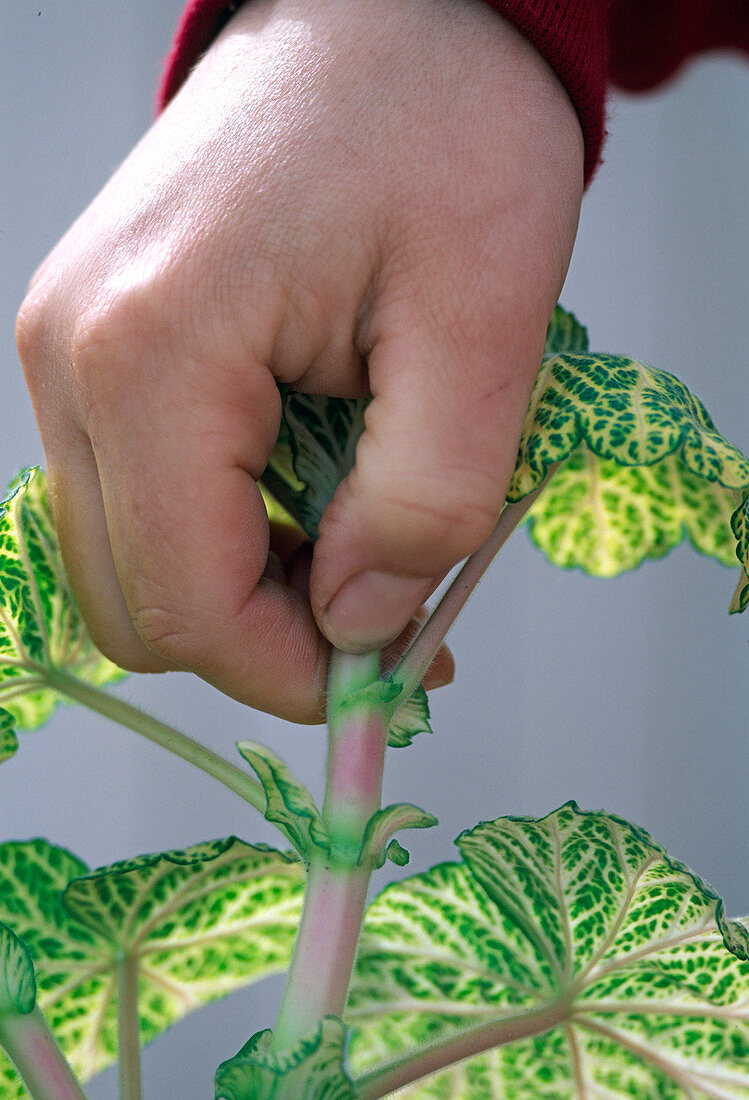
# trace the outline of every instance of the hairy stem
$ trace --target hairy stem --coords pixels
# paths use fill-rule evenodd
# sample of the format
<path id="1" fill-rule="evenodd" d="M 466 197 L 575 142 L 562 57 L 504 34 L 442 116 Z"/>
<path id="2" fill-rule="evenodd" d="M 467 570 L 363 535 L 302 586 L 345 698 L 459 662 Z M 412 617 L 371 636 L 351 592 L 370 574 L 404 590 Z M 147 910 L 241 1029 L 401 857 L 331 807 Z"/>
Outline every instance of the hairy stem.
<path id="1" fill-rule="evenodd" d="M 138 733 L 204 771 L 264 814 L 267 803 L 265 792 L 259 783 L 240 769 L 198 742 L 119 698 L 81 681 L 58 669 L 45 669 L 45 682 L 69 698 Z"/>
<path id="2" fill-rule="evenodd" d="M 333 651 L 329 681 L 329 747 L 326 790 L 323 817 L 330 841 L 330 852 L 321 852 L 311 861 L 301 922 L 273 1041 L 274 1049 L 280 1052 L 308 1035 L 324 1015 L 343 1015 L 364 912 L 371 867 L 358 864 L 366 825 L 372 815 L 380 808 L 387 730 L 383 707 L 376 695 L 367 695 L 364 690 L 379 681 L 379 652 L 357 657 Z"/>
<path id="3" fill-rule="evenodd" d="M 326 787 L 323 815 L 335 857 L 346 862 L 358 860 L 365 828 L 371 816 L 380 808 L 387 733 L 383 705 L 378 695 L 363 697 L 357 703 L 356 696 L 367 688 L 379 682 L 380 652 L 356 656 L 334 651 L 331 658 L 328 699 L 328 718 L 329 738 Z"/>
<path id="4" fill-rule="evenodd" d="M 69 1065 L 57 1044 L 38 1006 L 28 1015 L 9 1013 L 0 1014 L 0 1043 L 17 1069 L 32 1100 L 87 1100 Z"/>
<path id="5" fill-rule="evenodd" d="M 435 1073 L 467 1058 L 522 1038 L 541 1034 L 562 1023 L 569 1016 L 569 1005 L 565 1002 L 559 1002 L 475 1027 L 423 1048 L 380 1070 L 374 1071 L 355 1081 L 357 1100 L 378 1100 L 428 1075 Z"/>
<path id="6" fill-rule="evenodd" d="M 138 999 L 139 976 L 137 960 L 124 954 L 117 966 L 118 1057 L 119 1067 L 119 1090 L 120 1100 L 142 1100 L 141 1062 L 140 1049 L 140 1023 Z"/>
<path id="7" fill-rule="evenodd" d="M 396 707 L 402 705 L 410 696 L 421 681 L 455 619 L 497 553 L 524 517 L 551 477 L 552 469 L 542 485 L 520 501 L 505 506 L 492 533 L 480 549 L 469 557 L 391 674 L 392 681 L 402 685 L 401 693 L 395 702 Z"/>
<path id="8" fill-rule="evenodd" d="M 345 1007 L 366 901 L 367 888 L 370 874 L 369 869 L 358 868 L 354 870 L 333 867 L 323 859 L 313 861 L 309 871 L 304 906 L 293 957 L 273 1038 L 274 1049 L 278 1052 L 288 1049 L 312 1032 L 325 1015 L 341 1016 Z"/>

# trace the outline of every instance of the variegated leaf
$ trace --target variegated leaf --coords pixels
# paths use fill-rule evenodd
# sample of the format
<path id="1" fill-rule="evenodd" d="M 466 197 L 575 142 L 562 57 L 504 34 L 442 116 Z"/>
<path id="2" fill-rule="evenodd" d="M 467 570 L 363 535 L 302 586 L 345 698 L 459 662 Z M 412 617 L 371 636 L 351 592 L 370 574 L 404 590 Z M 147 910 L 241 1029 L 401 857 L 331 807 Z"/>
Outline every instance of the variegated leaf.
<path id="1" fill-rule="evenodd" d="M 736 542 L 731 530 L 731 518 L 740 495 L 716 482 L 707 482 L 684 466 L 674 454 L 652 466 L 624 467 L 609 459 L 598 458 L 581 444 L 554 475 L 550 483 L 530 510 L 528 522 L 531 539 L 555 565 L 565 568 L 579 567 L 594 576 L 611 577 L 636 567 L 646 559 L 657 559 L 682 542 L 686 533 L 694 548 L 728 566 L 737 565 Z"/>
<path id="2" fill-rule="evenodd" d="M 35 964 L 39 1004 L 76 1073 L 84 1081 L 117 1059 L 117 985 L 123 959 L 138 966 L 141 1039 L 148 1042 L 189 1011 L 288 965 L 301 910 L 305 874 L 300 864 L 279 852 L 229 838 L 176 852 L 140 857 L 89 874 L 84 864 L 70 853 L 41 840 L 0 844 L 0 917 L 25 943 Z M 10 1065 L 0 1062 L 0 1096 L 7 1100 L 26 1097 Z"/>
<path id="3" fill-rule="evenodd" d="M 425 1100 L 619 1100 L 655 1097 L 683 1100 L 747 1100 L 749 1087 L 749 935 L 741 924 L 726 920 L 716 894 L 639 828 L 603 813 L 583 813 L 571 802 L 543 819 L 505 818 L 483 824 L 458 838 L 464 863 L 447 863 L 385 889 L 368 911 L 346 1019 L 352 1030 L 351 1065 L 363 1095 L 374 1095 L 373 1081 L 406 1086 L 397 1096 Z M 444 1062 L 468 1059 L 409 1085 L 408 1064 L 424 1046 Z"/>
<path id="4" fill-rule="evenodd" d="M 666 553 L 687 535 L 697 549 L 729 565 L 736 563 L 736 541 L 731 529 L 731 515 L 749 492 L 749 460 L 719 434 L 704 407 L 681 382 L 668 374 L 624 357 L 565 353 L 545 357 L 534 391 L 507 500 L 519 500 L 539 486 L 552 468 L 559 467 L 529 513 L 530 536 L 556 566 L 577 566 L 594 575 L 611 576 Z"/>
<path id="5" fill-rule="evenodd" d="M 283 412 L 283 428 L 264 477 L 267 486 L 312 539 L 317 539 L 319 522 L 339 483 L 354 467 L 356 443 L 364 429 L 364 414 L 368 400 L 341 399 L 299 393 L 282 386 Z"/>
<path id="6" fill-rule="evenodd" d="M 400 803 L 385 807 L 374 814 L 366 825 L 359 862 L 362 865 L 368 864 L 374 868 L 382 867 L 388 857 L 400 865 L 405 865 L 409 859 L 409 853 L 397 842 L 392 841 L 394 834 L 402 829 L 413 828 L 429 828 L 438 825 L 438 820 L 435 816 L 412 804 Z"/>
<path id="7" fill-rule="evenodd" d="M 32 1011 L 36 1002 L 36 984 L 33 965 L 28 950 L 25 945 L 7 925 L 0 923 L 0 1017 L 8 1013 L 26 1015 Z"/>
<path id="8" fill-rule="evenodd" d="M 6 1028 L 17 1035 L 18 1029 L 14 1025 L 19 1017 L 31 1014 L 36 1006 L 36 983 L 34 969 L 30 954 L 26 946 L 6 924 L 0 923 L 0 1096 L 5 1100 L 26 1100 L 28 1094 L 16 1066 L 2 1052 L 4 1045 L 12 1050 L 13 1043 Z"/>
<path id="9" fill-rule="evenodd" d="M 429 706 L 427 694 L 422 685 L 418 685 L 416 689 L 406 701 L 397 708 L 392 718 L 388 729 L 387 742 L 390 747 L 405 747 L 411 744 L 415 736 L 420 733 L 432 733 Z"/>
<path id="10" fill-rule="evenodd" d="M 15 731 L 16 721 L 15 717 L 8 711 L 0 707 L 0 763 L 14 755 L 18 747 L 18 743 L 17 736 Z"/>
<path id="11" fill-rule="evenodd" d="M 38 727 L 48 719 L 61 697 L 49 681 L 49 671 L 61 670 L 98 687 L 126 675 L 95 648 L 76 604 L 63 569 L 59 548 L 47 498 L 45 476 L 39 469 L 23 472 L 10 488 L 6 500 L 0 504 L 0 705 L 12 715 L 18 727 L 28 729 Z"/>
<path id="12" fill-rule="evenodd" d="M 334 1017 L 325 1017 L 314 1034 L 280 1056 L 271 1050 L 272 1032 L 267 1030 L 258 1033 L 250 1039 L 234 1058 L 222 1063 L 216 1074 L 216 1100 L 356 1100 L 356 1094 L 343 1065 L 345 1032 L 341 1021 Z"/>
<path id="13" fill-rule="evenodd" d="M 732 518 L 732 529 L 737 542 L 737 555 L 742 567 L 742 574 L 739 580 L 730 608 L 732 613 L 744 611 L 749 603 L 749 499 L 736 512 Z"/>
<path id="14" fill-rule="evenodd" d="M 584 353 L 589 350 L 589 343 L 587 330 L 576 318 L 572 313 L 557 305 L 554 310 L 547 329 L 545 345 L 545 354 L 555 354 L 563 352 Z"/>
<path id="15" fill-rule="evenodd" d="M 307 788 L 293 776 L 288 766 L 279 756 L 264 746 L 254 742 L 244 741 L 237 745 L 240 753 L 256 773 L 265 791 L 267 806 L 264 816 L 281 830 L 303 860 L 309 864 L 315 848 L 325 851 L 329 850 L 329 838 L 320 813 L 313 797 Z"/>

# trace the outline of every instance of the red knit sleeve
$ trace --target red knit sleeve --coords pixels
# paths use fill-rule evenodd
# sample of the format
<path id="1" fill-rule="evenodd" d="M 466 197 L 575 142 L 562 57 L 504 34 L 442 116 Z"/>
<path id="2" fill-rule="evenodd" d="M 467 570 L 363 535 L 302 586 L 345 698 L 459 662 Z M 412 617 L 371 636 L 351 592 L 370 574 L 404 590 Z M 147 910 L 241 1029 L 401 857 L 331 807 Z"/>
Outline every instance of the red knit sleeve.
<path id="1" fill-rule="evenodd" d="M 599 160 L 604 134 L 604 107 L 607 77 L 606 0 L 485 0 L 487 4 L 514 25 L 544 58 L 563 84 L 578 115 L 585 145 L 585 177 L 588 182 Z"/>
<path id="2" fill-rule="evenodd" d="M 652 88 L 670 76 L 689 58 L 701 52 L 718 49 L 732 49 L 749 53 L 749 3 L 745 0 L 622 0 L 614 0 L 609 11 L 610 73 L 613 82 L 624 90 L 640 91 Z"/>
<path id="3" fill-rule="evenodd" d="M 176 93 L 184 82 L 195 64 L 240 5 L 240 0 L 190 0 L 184 10 L 173 39 L 171 49 L 166 59 L 156 101 L 160 111 Z"/>

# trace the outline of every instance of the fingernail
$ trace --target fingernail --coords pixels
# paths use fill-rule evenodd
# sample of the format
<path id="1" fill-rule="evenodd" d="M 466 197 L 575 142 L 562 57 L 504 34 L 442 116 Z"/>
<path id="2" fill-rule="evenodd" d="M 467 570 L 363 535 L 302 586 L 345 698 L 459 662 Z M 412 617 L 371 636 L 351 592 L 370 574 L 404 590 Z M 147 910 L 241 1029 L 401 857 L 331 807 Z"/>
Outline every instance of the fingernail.
<path id="1" fill-rule="evenodd" d="M 437 582 L 434 578 L 412 578 L 370 570 L 356 575 L 347 581 L 328 604 L 323 616 L 323 631 L 336 648 L 353 653 L 360 653 L 380 648 L 397 636 L 406 627 L 417 608 L 429 596 Z"/>
<path id="2" fill-rule="evenodd" d="M 455 673 L 455 664 L 453 656 L 449 649 L 443 645 L 439 649 L 422 680 L 422 684 L 426 690 L 432 690 L 452 683 Z"/>

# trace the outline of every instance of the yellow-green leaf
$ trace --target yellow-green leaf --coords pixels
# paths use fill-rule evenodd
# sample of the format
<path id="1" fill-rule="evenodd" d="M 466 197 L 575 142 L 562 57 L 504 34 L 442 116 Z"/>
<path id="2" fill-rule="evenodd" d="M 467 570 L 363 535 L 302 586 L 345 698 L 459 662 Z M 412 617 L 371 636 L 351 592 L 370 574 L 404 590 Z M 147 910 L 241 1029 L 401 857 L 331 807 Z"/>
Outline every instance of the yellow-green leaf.
<path id="1" fill-rule="evenodd" d="M 356 1085 L 371 1096 L 375 1079 L 406 1086 L 397 1096 L 413 1100 L 565 1100 L 655 1098 L 674 1100 L 745 1100 L 749 1095 L 749 934 L 742 924 L 727 920 L 715 893 L 639 828 L 610 815 L 582 812 L 571 802 L 543 819 L 505 818 L 481 824 L 458 839 L 464 863 L 447 863 L 388 887 L 369 907 L 345 1020 L 351 1029 L 350 1059 Z M 432 1075 L 417 1081 L 407 1075 L 419 1059 L 426 1066 L 430 1054 Z"/>
<path id="2" fill-rule="evenodd" d="M 116 1059 L 118 982 L 123 959 L 138 969 L 141 1042 L 148 1042 L 190 1011 L 288 965 L 301 911 L 305 872 L 299 863 L 282 853 L 229 838 L 180 851 L 142 857 L 89 873 L 84 864 L 69 852 L 40 840 L 0 844 L 0 919 L 26 944 L 36 972 L 37 1001 L 75 1072 L 85 1081 Z M 26 1096 L 7 1061 L 0 1061 L 0 1097 L 10 1100 Z"/>
<path id="3" fill-rule="evenodd" d="M 266 1030 L 258 1033 L 250 1039 L 234 1058 L 222 1063 L 216 1074 L 216 1100 L 356 1100 L 356 1094 L 344 1067 L 344 1027 L 338 1018 L 328 1016 L 321 1021 L 316 1032 L 279 1056 L 272 1051 L 272 1031 Z"/>
<path id="4" fill-rule="evenodd" d="M 688 388 L 671 375 L 622 356 L 565 353 L 546 356 L 534 390 L 508 495 L 510 501 L 520 500 L 539 486 L 554 468 L 550 482 L 531 509 L 528 520 L 531 538 L 556 566 L 581 568 L 592 575 L 613 576 L 650 558 L 660 557 L 687 536 L 697 549 L 728 565 L 736 564 L 736 540 L 731 527 L 731 516 L 749 492 L 749 460 L 717 431 L 706 410 Z"/>
<path id="5" fill-rule="evenodd" d="M 737 542 L 737 555 L 742 567 L 742 572 L 730 608 L 730 612 L 743 612 L 749 603 L 749 499 L 735 512 L 732 518 L 732 529 Z"/>
<path id="6" fill-rule="evenodd" d="M 96 686 L 122 678 L 124 672 L 105 658 L 94 646 L 75 601 L 63 568 L 57 539 L 47 497 L 45 476 L 40 469 L 23 471 L 12 485 L 5 500 L 0 505 L 0 706 L 11 715 L 20 729 L 34 729 L 46 721 L 62 698 L 48 681 L 49 671 L 60 670 Z"/>

